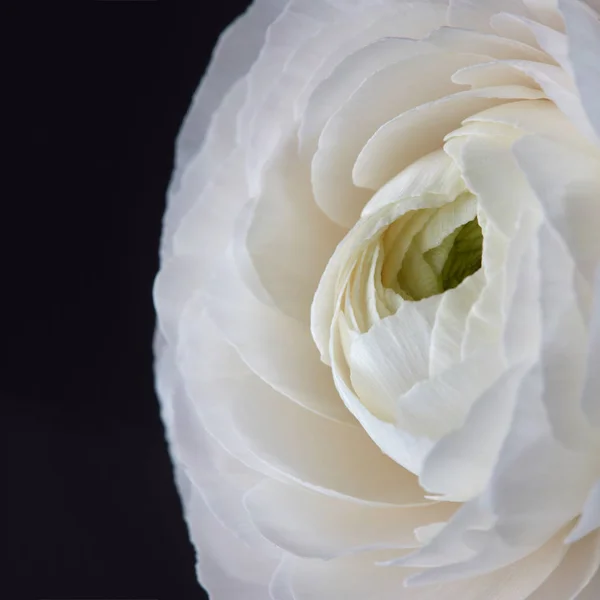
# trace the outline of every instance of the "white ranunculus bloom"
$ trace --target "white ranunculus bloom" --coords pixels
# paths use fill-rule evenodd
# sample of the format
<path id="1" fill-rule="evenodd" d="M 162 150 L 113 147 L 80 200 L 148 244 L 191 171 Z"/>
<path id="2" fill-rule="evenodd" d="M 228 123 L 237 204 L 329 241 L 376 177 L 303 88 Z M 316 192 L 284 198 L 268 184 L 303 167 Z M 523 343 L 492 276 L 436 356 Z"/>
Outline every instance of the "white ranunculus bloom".
<path id="1" fill-rule="evenodd" d="M 600 598 L 600 25 L 598 0 L 258 0 L 223 36 L 182 128 L 164 228 L 161 270 L 154 289 L 159 322 L 156 345 L 158 390 L 188 524 L 198 554 L 198 576 L 214 600 L 589 600 Z"/>

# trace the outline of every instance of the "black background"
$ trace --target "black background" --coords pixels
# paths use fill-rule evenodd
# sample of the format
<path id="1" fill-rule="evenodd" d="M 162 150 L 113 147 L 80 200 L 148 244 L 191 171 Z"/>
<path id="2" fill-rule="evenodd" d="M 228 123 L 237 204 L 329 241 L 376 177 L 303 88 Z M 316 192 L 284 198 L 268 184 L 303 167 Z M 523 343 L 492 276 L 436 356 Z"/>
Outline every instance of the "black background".
<path id="1" fill-rule="evenodd" d="M 4 111 L 2 144 L 10 159 L 3 163 L 1 313 L 2 317 L 0 376 L 2 435 L 2 539 L 7 551 L 0 579 L 0 596 L 17 600 L 91 598 L 181 600 L 206 598 L 195 581 L 194 556 L 182 517 L 153 388 L 151 341 L 155 322 L 150 289 L 158 266 L 157 253 L 165 193 L 172 167 L 174 138 L 220 31 L 248 6 L 246 0 L 214 2 L 192 0 L 180 6 L 162 1 L 89 1 L 67 9 L 23 3 L 6 18 L 8 47 L 4 50 L 4 96 L 10 106 Z"/>

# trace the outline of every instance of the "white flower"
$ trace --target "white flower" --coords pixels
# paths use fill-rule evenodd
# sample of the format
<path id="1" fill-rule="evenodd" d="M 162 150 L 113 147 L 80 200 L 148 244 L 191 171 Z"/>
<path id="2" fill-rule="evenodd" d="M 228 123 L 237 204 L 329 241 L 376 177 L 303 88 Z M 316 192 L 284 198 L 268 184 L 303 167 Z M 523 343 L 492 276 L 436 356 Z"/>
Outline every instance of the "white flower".
<path id="1" fill-rule="evenodd" d="M 600 598 L 600 18 L 600 2 L 593 0 L 259 0 L 223 35 L 182 130 L 164 227 L 161 270 L 154 289 L 159 322 L 156 341 L 157 385 L 189 529 L 198 553 L 198 576 L 214 600 L 590 600 Z"/>

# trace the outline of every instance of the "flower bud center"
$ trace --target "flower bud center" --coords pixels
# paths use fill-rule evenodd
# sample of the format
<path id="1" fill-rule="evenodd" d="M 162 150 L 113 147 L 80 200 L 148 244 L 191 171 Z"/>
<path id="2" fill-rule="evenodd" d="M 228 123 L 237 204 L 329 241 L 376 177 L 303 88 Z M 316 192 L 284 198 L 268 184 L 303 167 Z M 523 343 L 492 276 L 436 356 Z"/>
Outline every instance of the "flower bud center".
<path id="1" fill-rule="evenodd" d="M 415 212 L 411 218 L 425 223 L 409 244 L 399 266 L 395 270 L 395 276 L 383 282 L 385 286 L 394 290 L 406 300 L 417 301 L 455 288 L 467 277 L 473 274 L 481 268 L 483 247 L 483 233 L 476 216 L 445 229 L 451 232 L 443 235 L 440 240 L 428 244 L 424 240 L 431 239 L 431 229 L 440 228 L 439 219 L 436 224 L 436 210 L 421 210 Z M 398 264 L 398 257 L 393 256 L 397 242 L 389 247 L 385 262 Z"/>

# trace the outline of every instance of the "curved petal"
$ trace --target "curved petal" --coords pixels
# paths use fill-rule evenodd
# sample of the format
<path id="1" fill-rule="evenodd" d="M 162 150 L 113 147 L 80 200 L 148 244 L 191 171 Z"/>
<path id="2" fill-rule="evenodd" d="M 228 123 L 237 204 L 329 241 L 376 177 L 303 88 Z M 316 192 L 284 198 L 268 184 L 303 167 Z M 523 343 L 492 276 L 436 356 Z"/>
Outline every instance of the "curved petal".
<path id="1" fill-rule="evenodd" d="M 513 14 L 527 15 L 527 11 L 522 0 L 450 0 L 449 7 L 449 21 L 452 26 L 470 28 L 482 31 L 492 31 L 490 24 L 491 17 L 496 13 L 505 12 Z"/>
<path id="2" fill-rule="evenodd" d="M 263 535 L 277 546 L 299 557 L 330 559 L 348 554 L 386 548 L 414 548 L 419 544 L 414 534 L 415 528 L 434 522 L 447 520 L 455 510 L 455 506 L 448 504 L 432 504 L 428 506 L 402 507 L 389 507 L 360 505 L 288 484 L 265 479 L 246 494 L 244 502 L 253 521 Z"/>
<path id="3" fill-rule="evenodd" d="M 564 17 L 569 43 L 568 57 L 583 106 L 585 110 L 590 123 L 596 134 L 596 140 L 600 143 L 600 108 L 597 101 L 600 91 L 600 64 L 598 60 L 600 53 L 600 19 L 598 13 L 595 13 L 582 2 L 575 0 L 559 0 L 559 7 Z"/>
<path id="4" fill-rule="evenodd" d="M 395 175 L 417 159 L 441 147 L 443 142 L 444 136 L 460 126 L 461 122 L 467 117 L 499 104 L 504 104 L 512 100 L 527 99 L 531 100 L 545 97 L 540 91 L 520 86 L 498 86 L 465 91 L 423 104 L 394 118 L 380 127 L 363 147 L 353 167 L 353 180 L 355 185 L 376 190 Z"/>
<path id="5" fill-rule="evenodd" d="M 581 402 L 584 413 L 589 420 L 596 428 L 600 427 L 600 399 L 597 392 L 600 388 L 600 371 L 596 367 L 596 361 L 598 356 L 600 356 L 600 265 L 596 272 L 594 296 L 590 326 L 590 340 L 586 373 L 586 378 Z"/>
<path id="6" fill-rule="evenodd" d="M 571 547 L 562 561 L 551 576 L 527 600 L 573 600 L 581 597 L 577 595 L 586 587 L 600 567 L 600 533 L 596 533 L 577 543 Z"/>
<path id="7" fill-rule="evenodd" d="M 582 509 L 582 513 L 576 526 L 569 535 L 566 541 L 571 543 L 576 542 L 588 535 L 600 527 L 600 478 L 591 490 Z M 600 532 L 593 536 L 600 544 Z M 597 567 L 600 567 L 600 546 L 597 550 L 599 554 Z"/>
<path id="8" fill-rule="evenodd" d="M 319 355 L 307 327 L 257 299 L 242 282 L 230 254 L 217 259 L 216 276 L 206 290 L 205 303 L 208 313 L 226 338 L 236 349 L 247 365 L 271 386 L 302 406 L 329 418 L 344 422 L 352 421 L 334 388 L 329 370 L 319 359 Z"/>
<path id="9" fill-rule="evenodd" d="M 352 183 L 352 168 L 361 149 L 382 123 L 422 103 L 459 91 L 461 87 L 451 81 L 452 74 L 458 69 L 483 60 L 475 55 L 446 53 L 422 54 L 420 42 L 414 42 L 415 51 L 412 57 L 377 72 L 365 81 L 351 97 L 328 121 L 319 139 L 319 147 L 312 161 L 312 181 L 316 202 L 331 219 L 343 226 L 350 227 L 357 221 L 362 209 L 372 194 L 366 190 L 355 187 Z M 415 80 L 425 69 L 430 76 L 418 86 L 405 86 L 403 82 Z"/>

